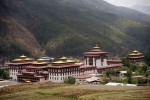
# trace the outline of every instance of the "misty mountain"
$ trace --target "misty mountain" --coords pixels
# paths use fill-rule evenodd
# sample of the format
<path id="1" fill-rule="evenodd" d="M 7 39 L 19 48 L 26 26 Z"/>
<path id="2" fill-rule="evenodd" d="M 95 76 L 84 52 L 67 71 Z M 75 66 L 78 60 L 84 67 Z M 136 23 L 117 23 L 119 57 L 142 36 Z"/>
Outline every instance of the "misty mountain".
<path id="1" fill-rule="evenodd" d="M 150 6 L 145 6 L 139 5 L 135 5 L 130 8 L 137 10 L 146 14 L 150 15 Z"/>
<path id="2" fill-rule="evenodd" d="M 97 44 L 100 45 L 103 50 L 109 52 L 113 53 L 115 55 L 125 54 L 131 50 L 135 49 L 144 50 L 148 50 L 150 46 L 150 33 L 149 35 L 150 29 L 150 16 L 144 14 L 140 12 L 133 10 L 127 8 L 114 6 L 102 0 L 0 0 L 0 14 L 1 12 L 0 19 L 0 55 L 13 56 L 17 56 L 21 54 L 33 55 L 34 56 L 39 56 L 45 53 L 50 56 L 61 56 L 65 55 L 72 56 L 81 56 L 83 52 L 88 50 Z"/>

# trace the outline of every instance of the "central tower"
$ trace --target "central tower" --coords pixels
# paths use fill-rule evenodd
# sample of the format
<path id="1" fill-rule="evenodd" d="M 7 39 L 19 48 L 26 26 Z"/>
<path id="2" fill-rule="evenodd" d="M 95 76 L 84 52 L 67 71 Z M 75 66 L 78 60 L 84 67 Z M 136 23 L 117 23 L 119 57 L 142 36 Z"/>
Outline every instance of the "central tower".
<path id="1" fill-rule="evenodd" d="M 84 65 L 87 66 L 100 66 L 98 67 L 103 66 L 107 66 L 108 65 L 107 62 L 106 58 L 108 53 L 106 52 L 104 52 L 100 49 L 101 48 L 96 45 L 97 46 L 93 47 L 93 49 L 91 51 L 87 52 L 84 53 L 84 59 L 85 57 L 84 61 Z"/>

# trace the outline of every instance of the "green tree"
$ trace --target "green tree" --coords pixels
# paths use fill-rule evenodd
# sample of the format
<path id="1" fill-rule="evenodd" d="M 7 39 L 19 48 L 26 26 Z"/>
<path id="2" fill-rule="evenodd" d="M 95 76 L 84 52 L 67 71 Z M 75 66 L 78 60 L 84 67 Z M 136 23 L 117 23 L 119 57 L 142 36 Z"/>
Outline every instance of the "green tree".
<path id="1" fill-rule="evenodd" d="M 3 79 L 8 79 L 9 77 L 9 72 L 6 70 L 5 69 L 2 75 Z"/>
<path id="2" fill-rule="evenodd" d="M 108 78 L 110 75 L 110 71 L 108 70 L 106 70 L 105 73 Z"/>
<path id="3" fill-rule="evenodd" d="M 128 79 L 128 83 L 131 84 L 132 82 L 132 81 L 131 77 L 126 78 Z"/>
<path id="4" fill-rule="evenodd" d="M 145 61 L 148 66 L 150 66 L 150 52 L 149 52 L 145 54 Z"/>
<path id="5" fill-rule="evenodd" d="M 123 58 L 121 60 L 123 64 L 123 65 L 128 67 L 130 65 L 129 62 L 129 58 L 127 57 Z"/>
<path id="6" fill-rule="evenodd" d="M 128 70 L 129 68 L 125 66 L 120 66 L 122 67 L 118 67 L 116 70 L 116 72 Z"/>
<path id="7" fill-rule="evenodd" d="M 68 79 L 66 79 L 65 78 L 64 83 L 72 84 L 76 84 L 74 83 L 76 82 L 74 77 L 68 77 Z"/>
<path id="8" fill-rule="evenodd" d="M 132 74 L 131 70 L 128 70 L 127 73 L 127 77 L 131 77 L 132 75 Z"/>
<path id="9" fill-rule="evenodd" d="M 141 83 L 142 79 L 143 78 L 138 77 L 134 77 L 136 78 L 132 78 L 132 84 L 141 84 L 142 82 Z"/>
<path id="10" fill-rule="evenodd" d="M 4 70 L 5 69 L 0 69 L 0 77 L 2 77 Z"/>
<path id="11" fill-rule="evenodd" d="M 113 69 L 109 69 L 105 71 L 106 76 L 109 77 L 111 76 L 109 75 L 116 75 L 116 71 Z"/>
<path id="12" fill-rule="evenodd" d="M 143 67 L 138 67 L 137 71 L 136 69 L 136 74 L 139 75 L 143 75 L 144 74 L 142 68 Z"/>
<path id="13" fill-rule="evenodd" d="M 137 68 L 138 67 L 134 64 L 131 64 L 129 68 L 131 71 L 135 72 Z"/>
<path id="14" fill-rule="evenodd" d="M 146 77 L 150 76 L 150 71 L 148 69 L 145 74 L 145 78 Z"/>
<path id="15" fill-rule="evenodd" d="M 132 83 L 132 79 L 131 78 L 132 74 L 131 70 L 129 70 L 127 71 L 127 75 L 128 83 L 131 84 Z"/>
<path id="16" fill-rule="evenodd" d="M 145 64 L 142 66 L 142 70 L 144 74 L 148 69 L 149 68 L 147 64 Z"/>

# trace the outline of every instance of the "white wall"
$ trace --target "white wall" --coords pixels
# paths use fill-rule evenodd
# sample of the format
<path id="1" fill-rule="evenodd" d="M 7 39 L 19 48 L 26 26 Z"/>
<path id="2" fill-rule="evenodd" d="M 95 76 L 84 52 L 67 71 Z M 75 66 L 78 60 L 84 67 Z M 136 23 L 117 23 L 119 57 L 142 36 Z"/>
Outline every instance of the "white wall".
<path id="1" fill-rule="evenodd" d="M 17 78 L 18 70 L 14 69 L 9 69 L 9 76 L 13 79 L 11 80 L 17 81 Z"/>

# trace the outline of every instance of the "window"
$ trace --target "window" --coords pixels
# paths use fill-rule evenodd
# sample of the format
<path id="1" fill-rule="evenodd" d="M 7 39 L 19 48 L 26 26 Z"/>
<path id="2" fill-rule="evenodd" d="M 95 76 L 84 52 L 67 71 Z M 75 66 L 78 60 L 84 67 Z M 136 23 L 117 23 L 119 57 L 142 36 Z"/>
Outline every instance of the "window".
<path id="1" fill-rule="evenodd" d="M 89 65 L 93 65 L 93 58 L 89 58 Z"/>

